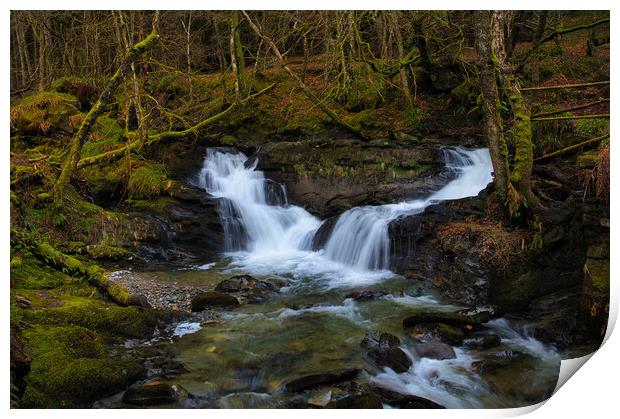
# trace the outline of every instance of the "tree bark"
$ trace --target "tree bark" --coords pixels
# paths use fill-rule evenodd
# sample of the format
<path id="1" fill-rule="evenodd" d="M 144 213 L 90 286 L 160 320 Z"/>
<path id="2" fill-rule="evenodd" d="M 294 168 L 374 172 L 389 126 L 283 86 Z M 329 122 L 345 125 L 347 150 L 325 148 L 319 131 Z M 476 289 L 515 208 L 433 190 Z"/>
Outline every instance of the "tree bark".
<path id="1" fill-rule="evenodd" d="M 503 126 L 499 110 L 500 102 L 496 79 L 496 58 L 493 51 L 491 35 L 492 21 L 491 11 L 475 11 L 474 16 L 474 24 L 476 48 L 478 55 L 479 82 L 482 96 L 483 134 L 486 139 L 494 170 L 494 182 L 497 194 L 502 202 L 507 202 L 509 173 L 507 144 L 503 134 Z"/>

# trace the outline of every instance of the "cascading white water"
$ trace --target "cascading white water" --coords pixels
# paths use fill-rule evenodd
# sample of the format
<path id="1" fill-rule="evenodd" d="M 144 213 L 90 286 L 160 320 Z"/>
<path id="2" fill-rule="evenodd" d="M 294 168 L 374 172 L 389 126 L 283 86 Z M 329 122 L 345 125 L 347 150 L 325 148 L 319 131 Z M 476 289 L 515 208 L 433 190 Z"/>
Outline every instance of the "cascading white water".
<path id="1" fill-rule="evenodd" d="M 274 184 L 265 178 L 263 172 L 255 170 L 257 161 L 245 168 L 247 157 L 241 153 L 237 154 L 209 149 L 198 179 L 198 184 L 215 197 L 223 198 L 220 202 L 219 211 L 224 227 L 226 251 L 244 250 L 252 253 L 265 254 L 281 252 L 289 250 L 302 250 L 310 247 L 313 234 L 321 224 L 320 220 L 300 207 L 291 205 L 281 206 L 287 202 L 285 189 L 279 187 L 274 189 Z"/>
<path id="2" fill-rule="evenodd" d="M 347 211 L 340 216 L 326 244 L 325 249 L 326 257 L 360 269 L 389 269 L 390 242 L 388 232 L 388 226 L 390 222 L 401 216 L 420 213 L 428 206 L 438 201 L 458 199 L 476 195 L 492 181 L 492 166 L 488 149 L 468 150 L 456 147 L 444 150 L 444 159 L 446 166 L 446 170 L 455 172 L 456 178 L 441 189 L 425 199 L 385 205 L 357 207 Z"/>
<path id="3" fill-rule="evenodd" d="M 255 170 L 257 162 L 249 164 L 246 156 L 240 153 L 236 154 L 209 148 L 197 183 L 214 197 L 222 198 L 219 211 L 224 227 L 227 251 L 245 251 L 255 257 L 280 255 L 279 263 L 288 257 L 287 266 L 290 270 L 291 254 L 298 256 L 300 251 L 309 252 L 313 237 L 322 222 L 299 206 L 287 205 L 286 191 L 264 177 L 263 172 Z M 425 199 L 378 206 L 366 206 L 353 208 L 340 216 L 325 246 L 324 255 L 329 260 L 359 271 L 378 270 L 387 270 L 389 266 L 390 243 L 388 233 L 388 224 L 399 217 L 422 212 L 426 207 L 440 200 L 458 199 L 475 195 L 492 181 L 492 167 L 489 154 L 486 149 L 469 150 L 458 147 L 444 149 L 444 160 L 447 170 L 456 177 L 442 188 Z M 310 268 L 326 268 L 313 261 Z"/>

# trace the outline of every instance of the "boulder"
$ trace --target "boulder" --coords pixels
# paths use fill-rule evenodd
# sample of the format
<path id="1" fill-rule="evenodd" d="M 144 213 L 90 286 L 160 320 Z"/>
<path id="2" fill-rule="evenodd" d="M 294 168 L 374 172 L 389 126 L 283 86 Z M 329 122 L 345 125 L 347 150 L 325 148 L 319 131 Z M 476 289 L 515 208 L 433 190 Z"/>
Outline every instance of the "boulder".
<path id="1" fill-rule="evenodd" d="M 343 409 L 383 409 L 383 404 L 381 398 L 376 393 L 370 392 L 364 392 L 360 394 L 352 394 L 337 398 L 329 403 L 326 407 L 328 408 Z"/>
<path id="2" fill-rule="evenodd" d="M 291 392 L 299 392 L 318 387 L 352 380 L 356 378 L 361 371 L 358 369 L 346 369 L 344 370 L 332 371 L 304 376 L 291 381 L 285 384 L 286 391 Z"/>
<path id="3" fill-rule="evenodd" d="M 440 360 L 449 359 L 453 359 L 457 357 L 452 346 L 447 344 L 435 341 L 431 341 L 424 343 L 416 344 L 414 347 L 415 351 L 420 357 L 433 359 Z"/>
<path id="4" fill-rule="evenodd" d="M 200 293 L 193 298 L 191 302 L 191 311 L 201 311 L 207 308 L 214 307 L 236 307 L 240 305 L 238 299 L 228 294 L 216 291 L 210 291 L 208 292 Z"/>
<path id="5" fill-rule="evenodd" d="M 171 385 L 156 380 L 154 381 L 140 385 L 135 385 L 126 390 L 122 399 L 124 403 L 139 406 L 153 406 L 174 403 L 177 399 L 177 395 L 174 389 Z"/>
<path id="6" fill-rule="evenodd" d="M 422 342 L 428 342 L 434 340 L 445 342 L 452 345 L 458 345 L 463 341 L 464 334 L 463 330 L 457 327 L 450 326 L 442 323 L 418 323 L 409 330 L 410 335 L 415 339 Z"/>
<path id="7" fill-rule="evenodd" d="M 388 333 L 381 333 L 378 337 L 376 332 L 368 332 L 359 345 L 366 349 L 366 357 L 379 368 L 388 367 L 398 373 L 406 372 L 412 364 L 411 360 L 403 350 L 398 347 L 400 344 L 400 339 L 397 337 Z"/>
<path id="8" fill-rule="evenodd" d="M 408 317 L 403 320 L 403 327 L 412 327 L 421 323 L 441 323 L 455 327 L 460 327 L 469 329 L 475 325 L 488 322 L 491 318 L 491 313 L 487 311 L 483 311 L 475 314 L 465 314 L 458 312 L 420 312 Z"/>
<path id="9" fill-rule="evenodd" d="M 379 298 L 386 295 L 385 291 L 375 288 L 365 288 L 367 289 L 354 290 L 346 294 L 346 298 L 350 298 L 357 301 L 371 300 Z"/>

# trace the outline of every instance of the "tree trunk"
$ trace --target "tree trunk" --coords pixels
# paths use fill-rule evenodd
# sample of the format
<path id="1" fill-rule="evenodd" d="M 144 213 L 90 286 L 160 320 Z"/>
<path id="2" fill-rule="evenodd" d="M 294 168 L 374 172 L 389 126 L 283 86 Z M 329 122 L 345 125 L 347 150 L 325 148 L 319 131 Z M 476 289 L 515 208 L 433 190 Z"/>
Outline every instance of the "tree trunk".
<path id="1" fill-rule="evenodd" d="M 499 109 L 500 103 L 498 90 L 496 82 L 496 60 L 492 46 L 492 16 L 490 11 L 475 11 L 474 16 L 474 24 L 476 48 L 478 55 L 479 82 L 482 96 L 483 132 L 487 142 L 494 170 L 494 181 L 497 194 L 501 202 L 507 202 L 507 197 L 509 173 L 507 154 L 508 156 L 507 145 L 503 133 L 503 127 Z"/>
<path id="2" fill-rule="evenodd" d="M 136 44 L 128 50 L 118 69 L 111 78 L 95 104 L 88 113 L 81 124 L 71 143 L 71 147 L 63 165 L 61 173 L 55 184 L 53 189 L 54 199 L 57 204 L 61 204 L 63 195 L 69 186 L 77 167 L 82 147 L 88 136 L 93 125 L 98 117 L 103 113 L 105 106 L 111 102 L 114 93 L 122 81 L 127 72 L 130 68 L 132 63 L 143 53 L 154 45 L 159 37 L 156 28 L 156 24 L 158 17 L 158 12 L 156 12 L 152 31 L 148 37 Z"/>
<path id="3" fill-rule="evenodd" d="M 414 105 L 409 84 L 408 76 L 407 71 L 409 67 L 407 66 L 400 66 L 399 72 L 400 76 L 401 83 L 405 97 L 410 108 L 413 108 Z M 405 54 L 402 37 L 401 31 L 398 22 L 398 18 L 392 14 L 392 25 L 395 36 L 396 43 L 399 56 L 399 60 L 405 60 Z"/>

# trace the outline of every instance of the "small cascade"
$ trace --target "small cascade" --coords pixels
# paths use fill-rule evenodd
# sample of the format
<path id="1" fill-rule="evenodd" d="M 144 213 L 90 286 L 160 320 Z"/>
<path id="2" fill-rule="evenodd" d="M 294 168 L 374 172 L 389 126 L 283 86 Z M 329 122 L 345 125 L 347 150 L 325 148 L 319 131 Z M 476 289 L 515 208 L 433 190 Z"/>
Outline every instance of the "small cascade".
<path id="1" fill-rule="evenodd" d="M 425 208 L 434 203 L 443 200 L 452 200 L 476 195 L 492 181 L 492 167 L 489 153 L 487 149 L 467 150 L 459 147 L 443 149 L 445 170 L 457 177 L 441 189 L 425 199 L 378 206 L 357 207 L 347 211 L 340 216 L 325 246 L 325 253 L 328 258 L 359 269 L 384 270 L 389 268 L 390 242 L 388 232 L 389 223 L 399 217 L 423 212 Z"/>
<path id="2" fill-rule="evenodd" d="M 313 235 L 322 222 L 300 207 L 289 205 L 285 187 L 264 177 L 263 172 L 255 170 L 257 161 L 249 162 L 247 157 L 240 153 L 232 153 L 216 149 L 208 149 L 198 180 L 198 185 L 220 200 L 218 211 L 223 225 L 225 237 L 225 252 L 246 251 L 251 253 L 266 254 L 290 250 L 302 250 L 309 247 Z"/>

